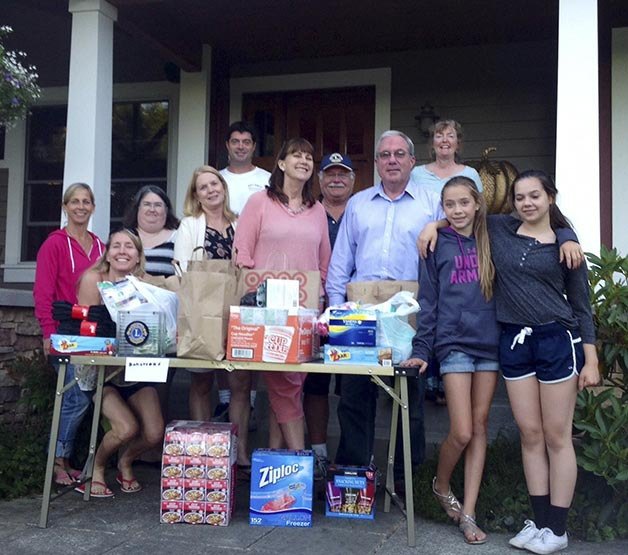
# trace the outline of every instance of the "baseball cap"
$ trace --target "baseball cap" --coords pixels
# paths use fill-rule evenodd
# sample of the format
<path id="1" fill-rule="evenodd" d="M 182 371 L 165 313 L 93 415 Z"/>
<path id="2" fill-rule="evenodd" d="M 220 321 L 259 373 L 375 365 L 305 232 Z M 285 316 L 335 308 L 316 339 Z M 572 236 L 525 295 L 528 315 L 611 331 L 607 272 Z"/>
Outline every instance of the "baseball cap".
<path id="1" fill-rule="evenodd" d="M 329 168 L 335 166 L 339 166 L 344 168 L 350 171 L 354 171 L 354 169 L 351 160 L 348 156 L 344 156 L 339 153 L 333 153 L 325 156 L 321 161 L 320 171 L 324 171 Z"/>

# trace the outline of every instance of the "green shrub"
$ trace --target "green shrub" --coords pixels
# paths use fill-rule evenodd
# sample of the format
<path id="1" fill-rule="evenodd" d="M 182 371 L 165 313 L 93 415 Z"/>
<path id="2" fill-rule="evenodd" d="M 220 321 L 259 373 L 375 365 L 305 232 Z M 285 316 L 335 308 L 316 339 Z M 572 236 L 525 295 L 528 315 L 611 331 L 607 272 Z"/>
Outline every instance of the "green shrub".
<path id="1" fill-rule="evenodd" d="M 532 516 L 523 470 L 519 440 L 501 434 L 488 447 L 484 472 L 476 512 L 477 523 L 488 532 L 516 532 L 521 529 L 525 519 Z M 625 498 L 613 495 L 613 489 L 601 478 L 580 467 L 574 500 L 569 515 L 568 530 L 573 537 L 593 541 L 601 541 L 628 537 L 628 503 Z M 431 490 L 432 478 L 436 473 L 438 457 L 436 453 L 433 458 L 426 461 L 414 476 L 414 494 L 416 513 L 426 518 L 442 522 L 448 522 L 447 516 L 433 496 Z M 462 502 L 463 484 L 463 461 L 459 461 L 451 480 L 452 489 Z"/>
<path id="2" fill-rule="evenodd" d="M 10 370 L 10 375 L 23 387 L 23 394 L 19 401 L 22 409 L 19 420 L 11 424 L 0 424 L 0 499 L 5 499 L 23 496 L 42 489 L 45 471 L 46 455 L 51 417 L 55 396 L 56 375 L 41 353 L 31 358 L 18 357 Z"/>

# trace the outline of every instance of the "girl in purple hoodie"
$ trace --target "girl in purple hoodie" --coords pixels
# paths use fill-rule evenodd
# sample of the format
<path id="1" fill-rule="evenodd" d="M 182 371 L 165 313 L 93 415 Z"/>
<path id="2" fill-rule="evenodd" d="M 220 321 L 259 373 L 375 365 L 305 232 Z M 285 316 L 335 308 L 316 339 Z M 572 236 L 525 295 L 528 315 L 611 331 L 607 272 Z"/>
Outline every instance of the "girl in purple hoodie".
<path id="1" fill-rule="evenodd" d="M 475 523 L 475 511 L 484 465 L 487 441 L 487 419 L 497 381 L 499 333 L 492 296 L 495 271 L 491 259 L 486 220 L 486 204 L 472 179 L 460 176 L 449 179 L 441 192 L 441 202 L 450 226 L 439 230 L 436 249 L 420 262 L 419 283 L 419 301 L 421 309 L 411 357 L 401 366 L 416 366 L 423 373 L 431 356 L 435 354 L 440 363 L 445 387 L 450 423 L 449 434 L 441 446 L 437 471 L 432 484 L 433 494 L 450 517 L 457 522 L 466 542 L 470 544 L 486 543 L 487 536 Z M 453 495 L 449 484 L 452 473 L 464 451 L 465 459 L 464 506 Z"/>
<path id="2" fill-rule="evenodd" d="M 66 226 L 51 233 L 38 250 L 34 288 L 35 314 L 42 328 L 44 353 L 48 356 L 50 347 L 50 335 L 56 331 L 58 324 L 52 317 L 52 303 L 59 300 L 77 304 L 77 283 L 83 272 L 94 264 L 103 254 L 104 246 L 101 240 L 88 230 L 88 224 L 95 207 L 93 190 L 85 183 L 74 183 L 67 188 L 63 196 L 62 207 L 67 220 Z M 60 419 L 59 434 L 55 455 L 54 481 L 61 486 L 70 485 L 80 477 L 80 471 L 71 468 L 69 461 L 78 427 L 89 406 L 90 398 L 76 386 L 64 393 Z M 65 380 L 66 384 L 74 381 L 74 365 L 68 365 Z"/>

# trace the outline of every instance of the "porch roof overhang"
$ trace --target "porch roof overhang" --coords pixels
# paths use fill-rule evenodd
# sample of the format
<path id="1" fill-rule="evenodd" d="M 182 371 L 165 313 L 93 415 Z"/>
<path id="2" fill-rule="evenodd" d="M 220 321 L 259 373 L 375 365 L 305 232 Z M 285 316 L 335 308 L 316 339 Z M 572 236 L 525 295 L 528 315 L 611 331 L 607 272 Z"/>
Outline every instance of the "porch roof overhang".
<path id="1" fill-rule="evenodd" d="M 107 0 L 118 9 L 117 28 L 158 52 L 162 58 L 187 71 L 200 70 L 202 45 L 209 43 L 227 65 L 272 61 L 355 55 L 473 45 L 556 39 L 558 31 L 558 0 L 527 0 L 523 2 L 505 2 L 501 0 L 480 0 L 472 2 L 449 0 L 438 2 L 419 0 L 366 0 L 341 2 L 326 0 L 311 2 L 287 0 Z M 43 14 L 49 13 L 70 23 L 67 0 L 4 0 L 10 5 L 21 6 L 28 5 Z M 600 3 L 607 9 L 608 20 L 613 27 L 628 26 L 628 4 L 623 0 L 607 0 Z"/>

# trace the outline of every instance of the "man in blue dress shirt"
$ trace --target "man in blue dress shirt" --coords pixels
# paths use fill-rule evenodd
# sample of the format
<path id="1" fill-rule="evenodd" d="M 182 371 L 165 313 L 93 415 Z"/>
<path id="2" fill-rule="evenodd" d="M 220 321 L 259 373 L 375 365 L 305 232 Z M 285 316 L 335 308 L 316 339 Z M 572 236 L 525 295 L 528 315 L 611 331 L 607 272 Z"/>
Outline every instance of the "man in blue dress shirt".
<path id="1" fill-rule="evenodd" d="M 345 302 L 347 284 L 352 281 L 417 280 L 419 268 L 417 238 L 426 223 L 445 218 L 440 203 L 440 197 L 433 191 L 423 190 L 409 178 L 415 161 L 413 141 L 402 132 L 391 130 L 382 134 L 376 145 L 376 165 L 381 181 L 372 187 L 354 195 L 348 202 L 338 234 L 330 263 L 326 284 L 330 305 Z M 341 430 L 341 437 L 335 461 L 340 464 L 369 465 L 373 455 L 377 389 L 368 376 L 343 376 L 338 414 Z M 410 415 L 413 467 L 423 463 L 425 448 L 425 438 L 423 422 L 423 378 L 409 381 Z M 401 441 L 397 440 L 396 473 L 402 468 Z"/>

